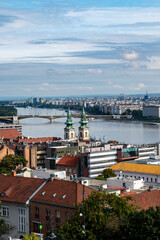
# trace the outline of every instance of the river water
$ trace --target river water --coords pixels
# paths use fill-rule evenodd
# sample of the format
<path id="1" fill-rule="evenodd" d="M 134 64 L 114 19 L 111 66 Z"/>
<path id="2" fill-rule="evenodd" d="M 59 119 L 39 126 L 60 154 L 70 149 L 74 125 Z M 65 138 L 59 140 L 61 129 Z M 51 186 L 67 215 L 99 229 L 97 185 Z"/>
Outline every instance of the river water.
<path id="1" fill-rule="evenodd" d="M 143 144 L 159 142 L 160 138 L 160 125 L 152 125 L 145 123 L 126 122 L 110 121 L 103 119 L 95 119 L 90 121 L 89 121 L 88 125 L 90 130 L 90 136 L 98 139 L 102 139 L 106 141 L 113 140 L 118 141 L 122 143 L 139 144 Z M 66 113 L 64 110 L 50 109 L 44 108 L 46 109 L 34 108 L 17 108 L 18 112 L 18 115 L 50 115 L 48 116 L 57 115 L 64 115 L 64 118 L 59 119 L 55 119 L 52 124 L 48 119 L 34 118 L 28 118 L 19 121 L 22 126 L 22 131 L 24 136 L 35 137 L 60 137 L 64 138 L 64 130 L 66 118 Z M 74 125 L 77 134 L 78 136 L 78 131 L 79 123 L 80 119 L 74 118 L 73 117 Z"/>

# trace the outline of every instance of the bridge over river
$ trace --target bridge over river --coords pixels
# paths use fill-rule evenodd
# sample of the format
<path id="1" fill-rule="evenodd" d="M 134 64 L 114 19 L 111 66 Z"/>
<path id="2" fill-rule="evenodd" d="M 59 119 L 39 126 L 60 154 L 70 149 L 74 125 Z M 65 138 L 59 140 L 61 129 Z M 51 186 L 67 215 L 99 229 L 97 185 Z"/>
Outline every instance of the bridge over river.
<path id="1" fill-rule="evenodd" d="M 14 124 L 18 124 L 20 120 L 28 118 L 42 118 L 50 120 L 51 123 L 52 121 L 53 123 L 54 119 L 62 118 L 66 118 L 66 115 L 51 115 L 53 116 L 45 115 L 20 115 L 16 116 L 0 116 L 0 120 L 9 121 L 7 122 L 12 122 Z M 101 118 L 113 119 L 117 118 L 128 117 L 124 115 L 123 116 L 117 115 L 119 116 L 115 115 L 86 115 L 86 116 L 88 119 Z M 81 114 L 72 114 L 72 117 L 75 118 L 81 118 Z"/>

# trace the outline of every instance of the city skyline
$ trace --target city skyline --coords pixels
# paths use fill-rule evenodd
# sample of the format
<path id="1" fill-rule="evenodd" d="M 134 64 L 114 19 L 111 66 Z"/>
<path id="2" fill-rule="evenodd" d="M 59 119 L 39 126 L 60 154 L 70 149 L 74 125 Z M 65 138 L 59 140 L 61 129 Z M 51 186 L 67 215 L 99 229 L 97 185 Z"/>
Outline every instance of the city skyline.
<path id="1" fill-rule="evenodd" d="M 142 0 L 138 1 L 121 1 L 113 0 L 101 1 L 90 0 L 86 1 L 82 0 L 78 2 L 74 0 L 69 1 L 47 0 L 43 2 L 39 0 L 29 0 L 26 2 L 18 0 L 13 1 L 9 0 L 5 1 L 0 1 L 0 29 L 1 33 L 0 46 L 0 93 L 1 97 L 14 96 L 46 96 L 93 95 L 117 95 L 121 93 L 130 94 L 145 94 L 146 90 L 151 93 L 158 93 L 160 85 L 159 81 L 160 71 L 160 2 L 155 0 L 151 2 Z"/>

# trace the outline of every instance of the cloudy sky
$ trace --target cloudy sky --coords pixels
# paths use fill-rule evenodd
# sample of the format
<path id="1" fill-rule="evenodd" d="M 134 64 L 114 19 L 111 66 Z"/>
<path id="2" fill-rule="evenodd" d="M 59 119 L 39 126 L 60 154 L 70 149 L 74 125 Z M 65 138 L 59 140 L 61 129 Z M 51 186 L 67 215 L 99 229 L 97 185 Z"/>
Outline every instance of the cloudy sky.
<path id="1" fill-rule="evenodd" d="M 145 93 L 147 89 L 149 93 L 155 93 L 160 92 L 160 0 L 154 0 L 150 1 L 144 0 L 68 0 L 0 0 L 0 97 L 17 96 L 56 96 L 114 94 L 132 94 Z"/>

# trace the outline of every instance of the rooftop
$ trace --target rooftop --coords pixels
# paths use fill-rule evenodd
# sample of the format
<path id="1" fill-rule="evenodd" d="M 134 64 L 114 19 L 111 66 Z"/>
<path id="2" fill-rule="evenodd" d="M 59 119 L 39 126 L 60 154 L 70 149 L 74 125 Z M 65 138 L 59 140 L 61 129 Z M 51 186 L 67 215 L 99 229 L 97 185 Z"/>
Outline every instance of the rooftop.
<path id="1" fill-rule="evenodd" d="M 117 171 L 134 172 L 140 173 L 153 174 L 160 175 L 160 166 L 156 165 L 154 165 L 140 164 L 136 163 L 121 162 L 119 163 L 114 165 L 110 167 L 113 171 Z"/>
<path id="2" fill-rule="evenodd" d="M 58 161 L 57 165 L 58 165 L 72 166 L 75 167 L 77 165 L 80 160 L 80 157 L 70 156 L 64 156 Z"/>
<path id="3" fill-rule="evenodd" d="M 17 129 L 0 129 L 0 138 L 9 139 L 15 139 L 19 137 L 23 137 L 22 136 Z"/>
<path id="4" fill-rule="evenodd" d="M 79 183 L 68 181 L 57 179 L 53 179 L 53 181 L 49 182 L 47 182 L 39 192 L 33 197 L 31 201 L 33 202 L 36 201 L 44 203 L 49 203 L 55 205 L 53 204 L 64 206 L 75 207 L 75 203 L 76 204 L 80 203 L 83 199 L 83 194 L 82 196 L 83 190 L 83 185 Z M 92 192 L 92 189 L 88 188 L 90 187 L 85 187 L 86 196 L 85 197 Z"/>
<path id="5" fill-rule="evenodd" d="M 0 175 L 0 200 L 3 201 L 12 202 L 25 203 L 34 192 L 42 185 L 45 180 L 33 178 L 26 178 L 22 177 L 10 176 Z"/>

